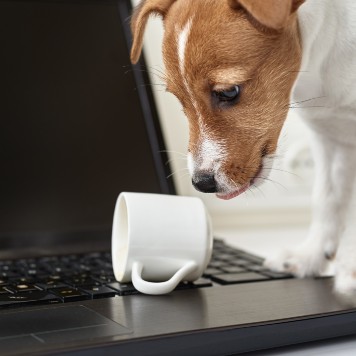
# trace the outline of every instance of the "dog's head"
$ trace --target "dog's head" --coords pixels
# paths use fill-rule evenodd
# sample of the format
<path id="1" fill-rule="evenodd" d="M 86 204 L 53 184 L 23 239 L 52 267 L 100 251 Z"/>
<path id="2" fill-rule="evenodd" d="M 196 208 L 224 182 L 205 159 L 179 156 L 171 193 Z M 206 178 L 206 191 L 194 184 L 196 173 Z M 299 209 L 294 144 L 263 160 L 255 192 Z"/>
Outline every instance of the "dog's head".
<path id="1" fill-rule="evenodd" d="M 141 52 L 144 28 L 150 14 L 158 14 L 163 17 L 165 30 L 163 49 L 163 55 L 166 68 L 167 90 L 175 95 L 180 101 L 189 120 L 190 134 L 188 165 L 192 178 L 193 185 L 202 192 L 216 193 L 219 198 L 229 199 L 240 194 L 252 184 L 259 184 L 268 174 L 270 166 L 266 166 L 276 149 L 279 135 L 288 111 L 291 90 L 300 66 L 301 52 L 296 15 L 296 11 L 303 0 L 146 0 L 136 8 L 132 18 L 133 43 L 131 55 L 131 60 L 136 63 Z"/>

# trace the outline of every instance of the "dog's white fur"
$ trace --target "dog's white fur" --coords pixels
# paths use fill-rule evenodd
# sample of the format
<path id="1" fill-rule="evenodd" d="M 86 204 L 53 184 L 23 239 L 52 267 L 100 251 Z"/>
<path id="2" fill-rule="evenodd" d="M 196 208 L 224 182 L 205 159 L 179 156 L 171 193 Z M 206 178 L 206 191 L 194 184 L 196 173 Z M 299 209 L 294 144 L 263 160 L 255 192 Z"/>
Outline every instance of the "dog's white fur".
<path id="1" fill-rule="evenodd" d="M 293 102 L 300 102 L 312 98 L 317 98 L 304 103 L 307 109 L 301 111 L 302 116 L 313 131 L 312 145 L 316 166 L 316 178 L 313 199 L 313 218 L 309 234 L 304 244 L 294 251 L 286 251 L 266 260 L 265 264 L 270 268 L 282 271 L 289 271 L 301 277 L 319 274 L 324 269 L 326 262 L 325 256 L 332 258 L 336 253 L 336 266 L 335 289 L 339 292 L 351 294 L 356 292 L 356 237 L 347 241 L 342 239 L 355 181 L 356 169 L 356 20 L 356 2 L 352 0 L 307 0 L 297 12 L 301 31 L 303 52 L 301 70 L 294 88 Z M 339 241 L 349 244 L 338 250 Z M 315 105 L 315 109 L 309 107 Z"/>
<path id="2" fill-rule="evenodd" d="M 180 73 L 182 77 L 182 80 L 190 96 L 194 108 L 199 121 L 200 130 L 202 139 L 199 143 L 199 152 L 198 157 L 194 160 L 191 153 L 189 151 L 187 157 L 188 169 L 192 177 L 199 163 L 199 169 L 201 170 L 214 171 L 215 175 L 218 175 L 219 166 L 215 163 L 224 159 L 224 142 L 218 142 L 210 137 L 209 131 L 205 128 L 201 119 L 202 115 L 199 110 L 198 103 L 194 100 L 194 96 L 185 78 L 185 55 L 187 42 L 190 34 L 193 18 L 190 17 L 182 29 L 177 29 L 177 39 L 178 47 L 177 47 L 179 63 Z M 227 183 L 231 185 L 231 182 Z"/>

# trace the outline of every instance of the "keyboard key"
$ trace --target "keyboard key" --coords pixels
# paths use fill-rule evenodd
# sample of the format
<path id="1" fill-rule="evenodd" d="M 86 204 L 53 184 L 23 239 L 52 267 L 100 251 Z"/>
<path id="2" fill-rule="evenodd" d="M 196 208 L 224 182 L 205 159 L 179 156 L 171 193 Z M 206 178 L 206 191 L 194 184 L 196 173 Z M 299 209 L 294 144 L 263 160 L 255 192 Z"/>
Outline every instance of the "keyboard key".
<path id="1" fill-rule="evenodd" d="M 279 279 L 290 278 L 294 277 L 290 274 L 277 272 L 265 270 L 266 271 L 261 271 L 261 274 L 265 275 L 274 279 Z"/>
<path id="2" fill-rule="evenodd" d="M 210 268 L 217 268 L 224 267 L 229 265 L 230 264 L 225 261 L 216 261 L 214 260 L 210 262 L 208 266 Z"/>
<path id="3" fill-rule="evenodd" d="M 193 286 L 198 287 L 203 287 L 212 286 L 212 285 L 211 281 L 205 278 L 200 278 L 192 283 L 195 285 Z"/>
<path id="4" fill-rule="evenodd" d="M 11 289 L 15 291 L 16 292 L 36 291 L 37 291 L 40 289 L 35 286 L 36 285 L 28 284 L 19 284 L 15 285 L 11 285 Z"/>
<path id="5" fill-rule="evenodd" d="M 258 256 L 251 255 L 247 253 L 243 252 L 239 253 L 239 256 L 247 260 L 256 264 L 262 264 L 264 260 L 264 259 Z"/>
<path id="6" fill-rule="evenodd" d="M 76 289 L 69 287 L 60 287 L 62 288 L 49 289 L 49 291 L 59 297 L 62 301 L 67 302 L 77 301 L 81 300 L 90 299 L 89 295 Z"/>
<path id="7" fill-rule="evenodd" d="M 0 294 L 10 294 L 12 292 L 9 288 L 8 286 L 1 286 L 0 284 Z"/>
<path id="8" fill-rule="evenodd" d="M 39 304 L 58 303 L 61 301 L 55 296 L 45 291 L 30 291 L 32 292 L 27 292 L 12 294 L 4 295 L 6 294 L 0 294 L 0 307 L 5 306 L 23 304 Z"/>
<path id="9" fill-rule="evenodd" d="M 80 290 L 84 291 L 84 292 L 89 294 L 94 299 L 109 297 L 113 297 L 117 294 L 116 293 L 113 289 L 103 286 L 94 285 L 90 286 L 84 286 L 80 287 Z"/>
<path id="10" fill-rule="evenodd" d="M 87 277 L 76 277 L 66 280 L 66 284 L 67 283 L 72 286 L 76 287 L 84 285 L 99 285 L 101 284 L 97 281 Z"/>
<path id="11" fill-rule="evenodd" d="M 224 272 L 229 273 L 235 273 L 246 272 L 246 268 L 245 268 L 238 266 L 226 266 L 221 268 Z"/>
<path id="12" fill-rule="evenodd" d="M 94 278 L 92 279 L 94 279 L 100 282 L 101 283 L 107 284 L 108 283 L 115 282 L 115 278 L 114 275 L 96 275 L 92 277 Z"/>
<path id="13" fill-rule="evenodd" d="M 233 284 L 238 283 L 249 282 L 266 280 L 270 279 L 268 277 L 254 272 L 245 272 L 243 273 L 228 273 L 212 276 L 211 279 L 216 282 L 222 284 Z"/>
<path id="14" fill-rule="evenodd" d="M 193 289 L 206 287 L 210 287 L 213 285 L 211 281 L 209 279 L 203 278 L 199 278 L 199 279 L 193 282 L 185 282 L 179 283 L 177 287 L 176 286 L 176 290 L 185 289 Z"/>
<path id="15" fill-rule="evenodd" d="M 247 268 L 248 270 L 256 272 L 260 272 L 267 271 L 268 269 L 262 265 L 256 265 L 250 264 L 252 265 L 248 265 Z"/>
<path id="16" fill-rule="evenodd" d="M 80 268 L 78 269 L 84 272 L 87 271 L 87 272 L 91 271 L 92 267 L 91 269 L 91 266 L 84 264 L 80 264 L 78 267 Z"/>
<path id="17" fill-rule="evenodd" d="M 215 260 L 224 261 L 228 261 L 234 258 L 234 256 L 230 254 L 224 253 L 219 253 L 215 255 L 213 255 L 213 259 Z"/>
<path id="18" fill-rule="evenodd" d="M 5 263 L 7 264 L 3 264 L 1 267 L 1 270 L 4 271 L 9 271 L 13 269 L 13 267 L 12 263 Z"/>
<path id="19" fill-rule="evenodd" d="M 35 279 L 31 277 L 20 277 L 22 278 L 18 278 L 10 280 L 11 284 L 34 284 L 36 280 L 37 279 Z"/>
<path id="20" fill-rule="evenodd" d="M 11 278 L 19 278 L 22 276 L 19 273 L 5 270 L 5 271 L 0 272 L 0 278 L 1 280 Z"/>
<path id="21" fill-rule="evenodd" d="M 217 274 L 219 274 L 223 273 L 223 271 L 219 269 L 215 268 L 208 268 L 204 271 L 203 275 L 205 276 L 209 276 Z"/>
<path id="22" fill-rule="evenodd" d="M 235 266 L 246 267 L 247 269 L 250 264 L 251 266 L 251 262 L 249 261 L 238 258 L 235 259 L 230 261 L 231 264 Z"/>
<path id="23" fill-rule="evenodd" d="M 114 282 L 106 285 L 108 287 L 116 291 L 117 291 L 120 296 L 136 294 L 140 293 L 133 287 L 132 283 L 124 283 Z"/>
<path id="24" fill-rule="evenodd" d="M 38 270 L 36 269 L 30 269 L 26 271 L 26 275 L 29 277 L 37 276 L 38 274 Z"/>
<path id="25" fill-rule="evenodd" d="M 57 288 L 68 287 L 68 285 L 64 283 L 60 280 L 56 280 L 48 279 L 36 283 L 36 287 L 37 286 L 42 289 L 46 290 L 54 288 Z"/>

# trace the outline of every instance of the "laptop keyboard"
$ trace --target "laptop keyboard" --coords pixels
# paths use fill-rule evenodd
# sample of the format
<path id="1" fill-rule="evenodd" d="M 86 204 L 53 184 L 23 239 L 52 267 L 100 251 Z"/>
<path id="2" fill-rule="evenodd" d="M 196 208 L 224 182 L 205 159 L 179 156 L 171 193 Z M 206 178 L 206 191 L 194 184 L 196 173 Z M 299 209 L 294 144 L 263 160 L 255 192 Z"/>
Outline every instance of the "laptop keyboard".
<path id="1" fill-rule="evenodd" d="M 117 283 L 113 274 L 110 252 L 75 255 L 55 256 L 27 259 L 0 261 L 0 307 L 20 306 L 38 304 L 51 304 L 110 297 L 130 295 L 139 293 L 131 283 Z M 243 251 L 230 247 L 220 240 L 214 240 L 213 256 L 202 278 L 194 282 L 181 282 L 175 290 L 180 290 L 220 286 L 232 284 L 257 282 L 278 279 L 292 278 L 291 275 L 269 271 L 262 266 L 263 259 Z"/>

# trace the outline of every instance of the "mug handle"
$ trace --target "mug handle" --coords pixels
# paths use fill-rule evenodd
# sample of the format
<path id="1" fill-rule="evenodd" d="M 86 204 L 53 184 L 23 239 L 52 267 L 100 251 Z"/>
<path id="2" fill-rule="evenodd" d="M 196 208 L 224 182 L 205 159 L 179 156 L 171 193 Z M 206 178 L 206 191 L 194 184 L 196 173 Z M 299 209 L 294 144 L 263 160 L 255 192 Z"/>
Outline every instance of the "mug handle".
<path id="1" fill-rule="evenodd" d="M 135 288 L 142 293 L 154 295 L 165 294 L 171 292 L 183 279 L 187 275 L 192 272 L 198 267 L 196 263 L 191 260 L 178 270 L 169 280 L 162 282 L 149 282 L 142 279 L 142 275 L 143 265 L 141 261 L 134 261 L 132 267 L 132 282 Z"/>

